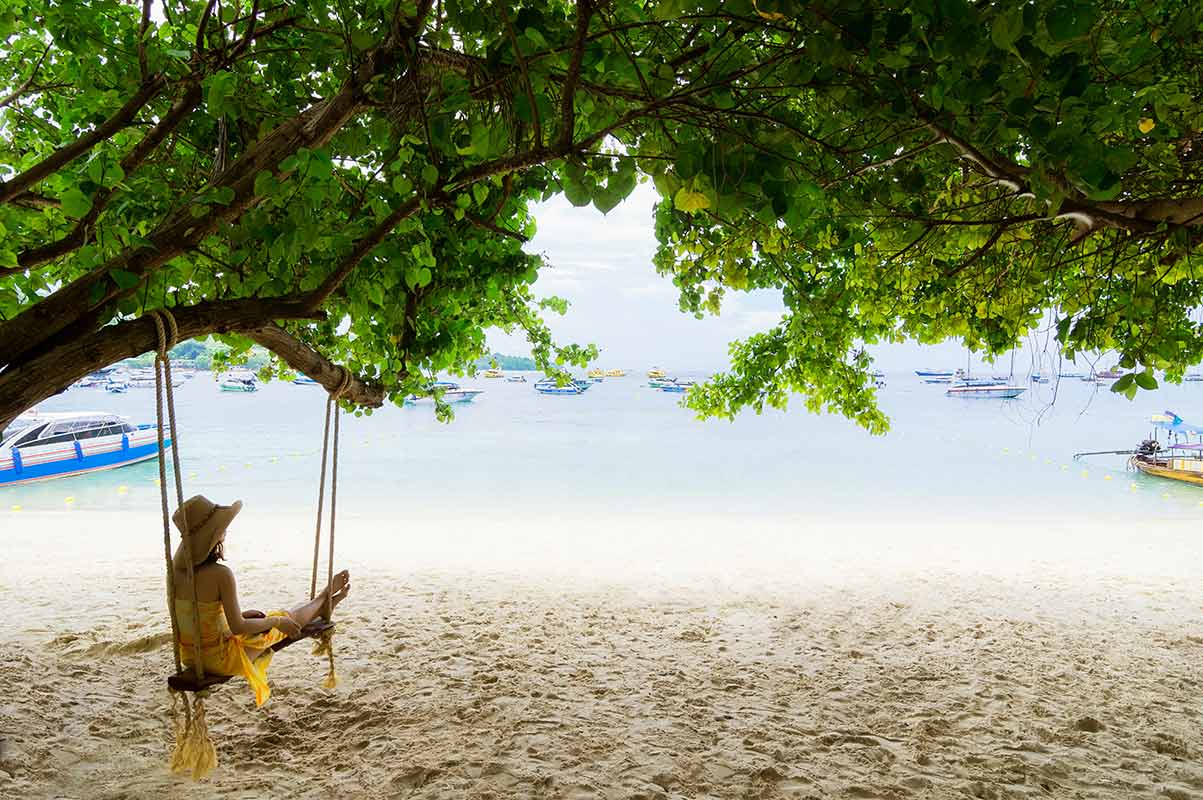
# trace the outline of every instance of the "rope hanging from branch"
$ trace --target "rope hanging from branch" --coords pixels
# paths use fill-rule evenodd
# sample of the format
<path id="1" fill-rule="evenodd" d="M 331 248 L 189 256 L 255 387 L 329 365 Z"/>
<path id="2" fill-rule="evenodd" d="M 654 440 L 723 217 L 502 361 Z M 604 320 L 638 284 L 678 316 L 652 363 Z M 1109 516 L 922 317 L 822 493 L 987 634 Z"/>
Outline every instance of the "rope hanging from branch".
<path id="1" fill-rule="evenodd" d="M 179 446 L 169 352 L 178 342 L 178 327 L 170 311 L 162 309 L 151 312 L 150 316 L 156 328 L 157 348 L 155 360 L 156 402 L 156 426 L 159 451 L 159 478 L 167 589 L 167 602 L 173 635 L 172 646 L 176 675 L 183 672 L 180 650 L 180 629 L 176 606 L 176 590 L 171 553 L 170 517 L 166 467 L 164 405 L 165 393 L 177 509 L 183 505 L 182 474 L 179 457 Z M 208 774 L 217 764 L 216 750 L 209 733 L 204 706 L 205 690 L 183 698 L 184 720 L 179 719 L 179 693 L 169 688 L 172 698 L 172 718 L 177 739 L 170 760 L 171 770 L 178 772 L 189 772 L 196 781 Z M 205 678 L 201 652 L 199 608 L 192 558 L 186 560 L 188 582 L 191 588 L 194 635 L 192 669 L 197 685 L 201 684 Z M 181 514 L 180 525 L 184 552 L 191 553 L 191 538 L 186 514 Z"/>
<path id="2" fill-rule="evenodd" d="M 315 531 L 311 577 L 310 600 L 316 595 L 327 465 L 329 459 L 331 478 L 326 603 L 323 609 L 323 616 L 327 622 L 332 622 L 333 606 L 331 600 L 333 577 L 340 421 L 339 400 L 351 384 L 352 376 L 349 370 L 341 366 L 342 377 L 338 388 L 328 395 L 326 407 L 319 486 L 319 495 Z M 321 633 L 313 655 L 327 655 L 329 668 L 322 685 L 329 690 L 338 685 L 333 646 L 334 628 L 328 628 Z M 333 418 L 333 440 L 331 449 L 331 422 Z"/>

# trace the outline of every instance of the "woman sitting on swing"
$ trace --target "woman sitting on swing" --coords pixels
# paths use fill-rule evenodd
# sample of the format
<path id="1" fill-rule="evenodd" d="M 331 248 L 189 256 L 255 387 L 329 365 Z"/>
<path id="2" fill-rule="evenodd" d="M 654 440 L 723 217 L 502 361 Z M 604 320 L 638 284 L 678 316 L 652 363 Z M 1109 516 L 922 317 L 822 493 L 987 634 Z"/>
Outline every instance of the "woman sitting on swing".
<path id="1" fill-rule="evenodd" d="M 224 558 L 223 545 L 228 526 L 241 509 L 241 500 L 229 506 L 218 505 L 198 495 L 186 501 L 173 515 L 173 523 L 183 532 L 182 521 L 187 520 L 201 631 L 201 648 L 205 675 L 244 676 L 255 692 L 256 705 L 262 705 L 270 696 L 266 673 L 273 654 L 272 646 L 286 639 L 300 639 L 304 627 L 332 609 L 347 596 L 350 588 L 349 573 L 345 570 L 333 576 L 332 584 L 312 599 L 287 611 L 273 611 L 268 614 L 252 610 L 242 611 L 233 571 L 221 562 Z M 187 558 L 182 541 L 173 558 L 175 601 L 179 629 L 181 658 L 185 666 L 191 666 L 195 641 L 192 588 L 188 578 Z"/>

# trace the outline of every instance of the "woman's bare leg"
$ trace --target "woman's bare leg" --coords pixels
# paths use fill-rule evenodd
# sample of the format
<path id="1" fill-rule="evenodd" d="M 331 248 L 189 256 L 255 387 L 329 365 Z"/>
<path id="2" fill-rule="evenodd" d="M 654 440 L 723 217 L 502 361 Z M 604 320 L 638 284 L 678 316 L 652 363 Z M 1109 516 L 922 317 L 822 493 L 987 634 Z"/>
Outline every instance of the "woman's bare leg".
<path id="1" fill-rule="evenodd" d="M 350 588 L 349 571 L 341 571 L 334 576 L 332 587 L 324 589 L 314 598 L 290 610 L 289 614 L 299 626 L 304 627 L 322 614 L 326 603 L 327 592 L 331 588 L 335 591 L 331 597 L 331 605 L 335 607 L 345 598 Z"/>
<path id="2" fill-rule="evenodd" d="M 299 626 L 303 627 L 319 617 L 325 608 L 328 589 L 323 589 L 315 598 L 295 607 L 289 611 L 289 615 Z M 331 597 L 331 604 L 334 608 L 346 597 L 350 589 L 349 571 L 342 571 L 334 576 L 333 583 L 334 593 Z M 253 661 L 263 653 L 263 649 L 253 650 L 246 650 L 249 659 Z"/>

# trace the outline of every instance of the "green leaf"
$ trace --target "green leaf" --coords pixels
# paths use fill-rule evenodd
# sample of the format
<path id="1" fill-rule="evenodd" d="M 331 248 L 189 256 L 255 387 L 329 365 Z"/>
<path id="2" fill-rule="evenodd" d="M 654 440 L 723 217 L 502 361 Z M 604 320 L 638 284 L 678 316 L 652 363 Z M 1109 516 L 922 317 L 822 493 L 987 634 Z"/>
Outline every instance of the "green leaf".
<path id="1" fill-rule="evenodd" d="M 392 186 L 395 192 L 401 195 L 408 195 L 412 192 L 413 186 L 412 182 L 407 176 L 399 175 L 392 179 Z"/>
<path id="2" fill-rule="evenodd" d="M 1012 50 L 1016 41 L 1020 38 L 1024 30 L 1023 21 L 1023 10 L 1019 7 L 1015 7 L 994 17 L 991 24 L 991 41 L 1000 49 L 1006 51 Z"/>
<path id="3" fill-rule="evenodd" d="M 421 175 L 424 183 L 429 186 L 433 186 L 439 177 L 439 173 L 438 168 L 431 164 L 428 164 L 423 167 Z"/>
<path id="4" fill-rule="evenodd" d="M 673 198 L 675 208 L 686 213 L 692 213 L 699 210 L 709 208 L 710 202 L 706 195 L 702 193 L 694 191 L 686 187 L 682 187 Z"/>
<path id="5" fill-rule="evenodd" d="M 64 192 L 60 199 L 63 211 L 67 216 L 75 218 L 83 218 L 88 214 L 92 207 L 92 200 L 78 188 L 73 187 Z"/>
<path id="6" fill-rule="evenodd" d="M 108 273 L 115 283 L 121 290 L 127 290 L 137 286 L 140 282 L 139 276 L 134 273 L 125 270 L 117 269 L 113 269 Z"/>
<path id="7" fill-rule="evenodd" d="M 1128 373 L 1119 378 L 1111 387 L 1111 391 L 1117 393 L 1124 393 L 1131 387 L 1133 387 L 1135 380 L 1135 374 L 1131 373 Z"/>
<path id="8" fill-rule="evenodd" d="M 1155 390 L 1158 386 L 1158 382 L 1150 369 L 1135 375 L 1135 382 L 1141 389 L 1150 390 Z"/>

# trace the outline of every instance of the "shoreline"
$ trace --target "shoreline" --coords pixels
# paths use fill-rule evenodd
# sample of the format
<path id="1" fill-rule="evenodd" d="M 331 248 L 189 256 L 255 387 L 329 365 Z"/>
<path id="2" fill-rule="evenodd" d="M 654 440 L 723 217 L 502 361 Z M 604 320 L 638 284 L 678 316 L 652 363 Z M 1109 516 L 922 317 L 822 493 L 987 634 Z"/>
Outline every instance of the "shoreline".
<path id="1" fill-rule="evenodd" d="M 277 656 L 269 673 L 274 698 L 256 712 L 247 686 L 234 680 L 206 703 L 221 763 L 210 779 L 197 785 L 168 773 L 167 643 L 160 522 L 153 516 L 71 514 L 30 515 L 4 534 L 9 551 L 0 572 L 0 614 L 13 623 L 0 656 L 1 794 L 30 797 L 240 797 L 251 796 L 643 798 L 1011 797 L 1190 798 L 1203 794 L 1203 672 L 1202 544 L 1186 526 L 1151 525 L 1138 530 L 991 528 L 955 549 L 958 527 L 843 526 L 839 531 L 730 525 L 730 520 L 660 520 L 657 527 L 621 528 L 610 518 L 549 527 L 493 525 L 472 530 L 464 514 L 402 526 L 339 520 L 337 561 L 354 572 L 354 591 L 340 611 L 336 648 L 341 687 L 320 689 L 325 664 L 299 646 Z M 307 590 L 313 519 L 243 513 L 231 528 L 230 551 L 248 607 L 264 607 Z M 990 545 L 1015 557 L 992 558 Z"/>

